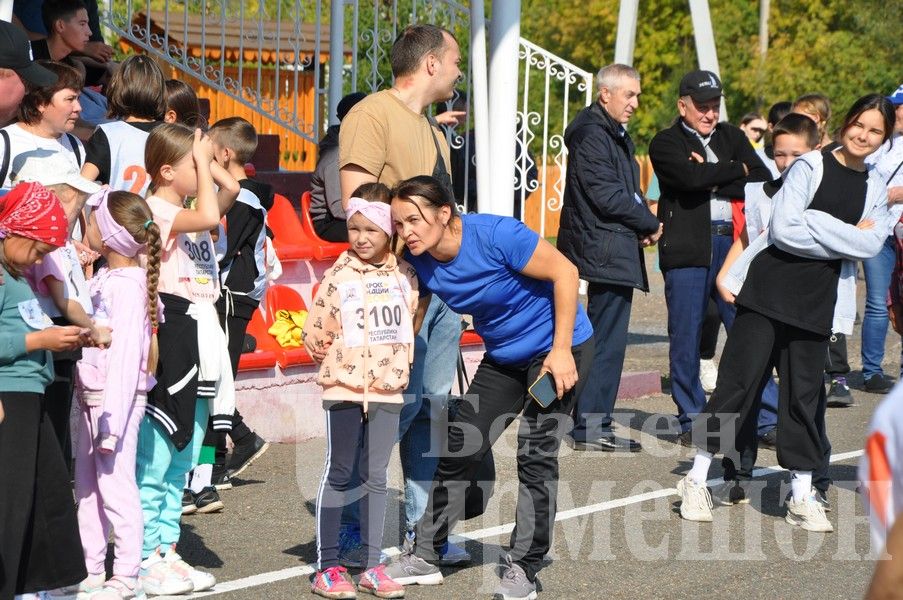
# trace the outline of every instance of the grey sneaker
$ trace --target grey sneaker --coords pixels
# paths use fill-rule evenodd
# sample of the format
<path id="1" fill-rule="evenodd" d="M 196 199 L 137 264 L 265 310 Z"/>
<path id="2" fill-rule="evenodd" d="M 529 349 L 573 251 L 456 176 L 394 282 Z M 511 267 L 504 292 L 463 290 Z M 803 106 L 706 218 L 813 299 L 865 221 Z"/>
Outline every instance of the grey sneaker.
<path id="1" fill-rule="evenodd" d="M 391 560 L 386 566 L 384 572 L 387 577 L 402 585 L 437 585 L 443 583 L 443 576 L 439 568 L 418 557 L 414 553 L 414 537 L 406 535 L 402 548 L 402 552 Z"/>
<path id="2" fill-rule="evenodd" d="M 530 582 L 522 567 L 513 563 L 510 555 L 506 555 L 505 560 L 507 566 L 501 576 L 501 580 L 493 595 L 493 600 L 535 600 L 537 597 L 537 587 L 535 582 Z"/>
<path id="3" fill-rule="evenodd" d="M 750 499 L 746 493 L 744 485 L 739 480 L 729 480 L 718 486 L 711 492 L 713 500 L 724 506 L 731 506 L 741 504 L 750 504 Z"/>
<path id="4" fill-rule="evenodd" d="M 834 408 L 842 408 L 852 406 L 854 401 L 845 377 L 841 376 L 832 378 L 826 400 L 826 406 Z"/>

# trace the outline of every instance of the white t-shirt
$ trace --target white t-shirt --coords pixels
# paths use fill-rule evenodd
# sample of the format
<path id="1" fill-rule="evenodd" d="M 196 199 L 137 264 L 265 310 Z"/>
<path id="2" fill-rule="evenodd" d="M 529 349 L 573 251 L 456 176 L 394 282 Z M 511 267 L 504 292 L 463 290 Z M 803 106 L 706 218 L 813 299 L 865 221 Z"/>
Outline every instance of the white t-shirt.
<path id="1" fill-rule="evenodd" d="M 865 451 L 860 461 L 858 475 L 861 483 L 862 497 L 869 510 L 871 531 L 874 547 L 879 551 L 885 547 L 886 537 L 903 508 L 903 387 L 899 383 L 879 405 L 873 414 L 866 443 Z"/>
<path id="2" fill-rule="evenodd" d="M 161 231 L 162 251 L 158 291 L 179 296 L 195 303 L 215 303 L 220 296 L 217 258 L 213 241 L 209 231 L 194 233 L 173 233 L 171 229 L 176 215 L 184 209 L 156 196 L 150 196 L 147 201 L 156 223 Z"/>
<path id="3" fill-rule="evenodd" d="M 85 158 L 85 151 L 81 142 L 74 136 L 64 134 L 57 138 L 45 138 L 26 131 L 18 122 L 2 128 L 8 133 L 10 140 L 10 159 L 8 171 L 1 187 L 6 191 L 12 187 L 11 181 L 29 157 L 44 157 L 56 154 L 62 154 L 69 158 L 75 167 L 80 170 Z M 3 162 L 7 149 L 0 139 L 0 165 Z M 78 151 L 73 150 L 73 140 Z"/>

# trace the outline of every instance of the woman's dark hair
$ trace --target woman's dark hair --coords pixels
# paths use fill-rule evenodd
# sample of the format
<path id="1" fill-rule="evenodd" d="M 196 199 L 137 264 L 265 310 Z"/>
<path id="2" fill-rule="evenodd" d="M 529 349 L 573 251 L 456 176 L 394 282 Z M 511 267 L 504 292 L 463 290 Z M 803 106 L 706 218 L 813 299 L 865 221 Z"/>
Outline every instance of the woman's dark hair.
<path id="1" fill-rule="evenodd" d="M 83 81 L 80 73 L 74 68 L 62 63 L 52 61 L 40 60 L 37 63 L 57 75 L 57 82 L 49 86 L 39 86 L 32 84 L 25 79 L 26 91 L 19 108 L 19 120 L 33 126 L 41 121 L 41 108 L 49 104 L 57 92 L 66 89 L 71 89 L 80 94 L 83 85 Z"/>
<path id="2" fill-rule="evenodd" d="M 841 137 L 858 120 L 863 113 L 869 110 L 877 110 L 882 116 L 884 123 L 884 134 L 882 142 L 887 142 L 892 136 L 894 132 L 895 116 L 895 111 L 894 107 L 886 97 L 880 94 L 869 94 L 858 99 L 847 112 L 840 130 Z"/>
<path id="3" fill-rule="evenodd" d="M 176 121 L 192 128 L 206 129 L 207 124 L 201 113 L 198 97 L 193 89 L 185 82 L 173 79 L 165 80 L 165 95 L 166 111 L 173 110 L 176 115 Z"/>
<path id="4" fill-rule="evenodd" d="M 445 206 L 450 207 L 452 218 L 458 215 L 457 205 L 448 190 L 436 179 L 430 176 L 417 176 L 398 183 L 392 190 L 392 200 L 396 199 L 414 204 L 426 222 L 433 223 L 424 216 L 422 211 L 417 203 L 413 201 L 413 197 L 420 197 L 425 204 L 436 211 Z"/>

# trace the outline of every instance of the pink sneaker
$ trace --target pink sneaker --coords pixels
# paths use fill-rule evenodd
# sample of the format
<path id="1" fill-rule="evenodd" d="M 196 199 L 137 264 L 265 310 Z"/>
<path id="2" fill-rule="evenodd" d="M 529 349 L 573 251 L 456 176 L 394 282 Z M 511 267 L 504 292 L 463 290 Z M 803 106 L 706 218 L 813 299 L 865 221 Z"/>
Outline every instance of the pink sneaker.
<path id="1" fill-rule="evenodd" d="M 361 576 L 358 585 L 358 590 L 382 598 L 403 598 L 405 594 L 404 590 L 404 586 L 389 577 L 385 572 L 385 565 L 381 564 L 366 571 Z"/>
<path id="2" fill-rule="evenodd" d="M 317 572 L 314 578 L 311 588 L 312 593 L 326 598 L 335 599 L 353 599 L 358 598 L 353 584 L 347 579 L 347 571 L 344 567 L 336 566 Z"/>
<path id="3" fill-rule="evenodd" d="M 144 600 L 147 598 L 139 582 L 138 578 L 132 578 L 116 575 L 106 582 L 101 589 L 88 596 L 88 600 Z"/>

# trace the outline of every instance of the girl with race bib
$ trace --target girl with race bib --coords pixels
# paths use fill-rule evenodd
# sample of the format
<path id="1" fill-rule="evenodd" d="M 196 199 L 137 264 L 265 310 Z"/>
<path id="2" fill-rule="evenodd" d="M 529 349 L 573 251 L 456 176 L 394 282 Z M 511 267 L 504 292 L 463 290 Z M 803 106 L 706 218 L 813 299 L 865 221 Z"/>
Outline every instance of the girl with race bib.
<path id="1" fill-rule="evenodd" d="M 144 163 L 145 145 L 149 134 L 154 128 L 162 123 L 166 107 L 163 73 L 154 60 L 144 55 L 132 55 L 120 64 L 107 87 L 108 117 L 115 120 L 99 125 L 86 144 L 86 161 L 81 173 L 85 178 L 109 184 L 112 190 L 122 190 L 145 196 L 150 182 Z"/>
<path id="2" fill-rule="evenodd" d="M 138 428 L 145 411 L 147 391 L 154 386 L 158 351 L 155 333 L 162 315 L 157 290 L 159 276 L 161 244 L 159 227 L 154 223 L 146 202 L 135 194 L 105 189 L 91 196 L 87 203 L 93 208 L 86 231 L 86 242 L 106 259 L 107 266 L 91 279 L 90 297 L 95 318 L 115 330 L 109 349 L 86 348 L 77 368 L 80 413 L 76 452 L 75 485 L 80 533 L 89 577 L 102 590 L 97 593 L 98 598 L 123 600 L 141 596 L 138 579 L 142 542 L 142 514 L 135 474 Z M 104 583 L 108 536 L 111 528 L 114 532 L 115 554 L 112 578 Z M 147 255 L 146 268 L 141 266 L 139 252 Z"/>
<path id="3" fill-rule="evenodd" d="M 317 497 L 317 533 L 318 569 L 312 584 L 312 593 L 328 598 L 355 598 L 355 587 L 338 561 L 338 540 L 343 504 L 360 499 L 362 542 L 367 551 L 365 568 L 356 589 L 384 598 L 403 598 L 404 587 L 386 576 L 379 557 L 387 502 L 387 465 L 397 436 L 399 416 L 403 403 L 402 391 L 406 388 L 413 354 L 414 318 L 418 302 L 416 275 L 412 267 L 389 251 L 393 232 L 389 189 L 381 183 L 360 185 L 348 203 L 347 224 L 350 246 L 325 273 L 308 315 L 302 334 L 306 350 L 321 363 L 318 380 L 323 389 L 323 404 L 326 414 L 327 458 Z M 348 489 L 355 463 L 359 465 L 361 484 L 358 489 Z"/>
<path id="4" fill-rule="evenodd" d="M 182 492 L 188 472 L 196 465 L 209 416 L 216 431 L 230 431 L 234 404 L 234 386 L 226 343 L 214 304 L 220 295 L 217 262 L 210 232 L 235 201 L 240 188 L 236 180 L 214 162 L 213 143 L 199 131 L 177 124 L 161 124 L 149 134 L 145 150 L 145 162 L 150 180 L 148 205 L 159 230 L 162 243 L 158 288 L 165 311 L 158 333 L 160 359 L 156 374 L 157 384 L 148 395 L 147 412 L 139 427 L 137 455 L 137 479 L 144 516 L 144 539 L 141 569 L 142 584 L 148 595 L 170 595 L 210 589 L 215 583 L 215 577 L 188 566 L 175 551 L 180 531 Z M 197 199 L 194 208 L 185 206 L 189 195 Z"/>

